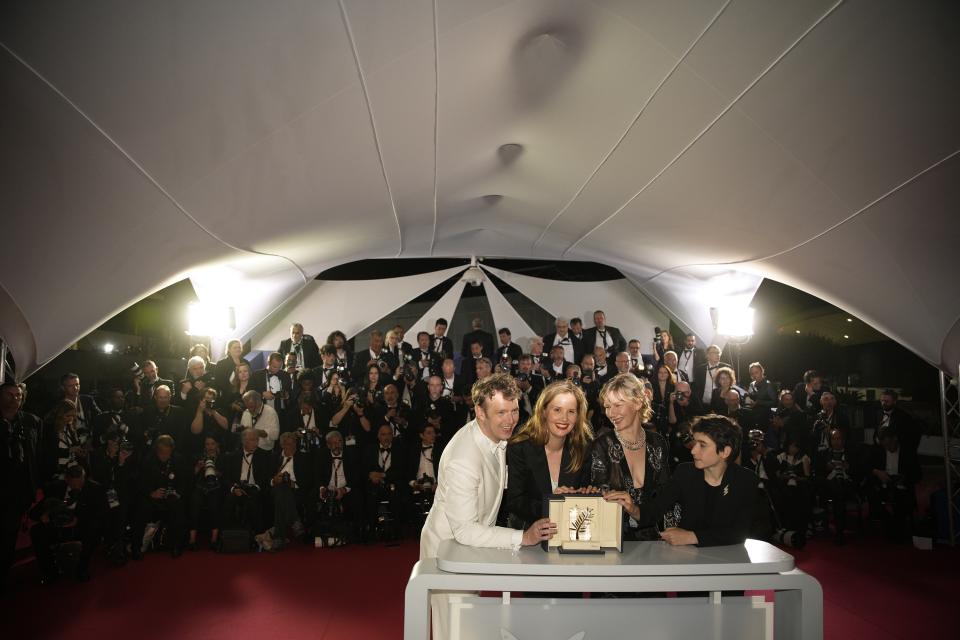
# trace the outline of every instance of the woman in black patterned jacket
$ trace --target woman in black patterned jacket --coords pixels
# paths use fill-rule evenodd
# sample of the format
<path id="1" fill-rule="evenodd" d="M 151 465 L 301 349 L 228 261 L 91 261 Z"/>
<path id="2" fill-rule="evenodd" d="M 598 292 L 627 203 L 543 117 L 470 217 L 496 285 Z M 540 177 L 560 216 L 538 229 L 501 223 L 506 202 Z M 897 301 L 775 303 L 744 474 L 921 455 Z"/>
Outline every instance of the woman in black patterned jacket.
<path id="1" fill-rule="evenodd" d="M 669 479 L 669 447 L 666 439 L 654 431 L 645 429 L 643 424 L 650 420 L 652 413 L 649 399 L 641 382 L 632 373 L 618 374 L 606 383 L 600 393 L 600 402 L 615 428 L 597 437 L 590 450 L 590 485 L 599 489 L 606 500 L 620 503 L 624 511 L 624 539 L 641 540 L 659 540 L 656 526 L 641 527 L 638 523 L 641 505 L 653 499 Z M 659 524 L 661 529 L 674 524 L 670 513 Z"/>

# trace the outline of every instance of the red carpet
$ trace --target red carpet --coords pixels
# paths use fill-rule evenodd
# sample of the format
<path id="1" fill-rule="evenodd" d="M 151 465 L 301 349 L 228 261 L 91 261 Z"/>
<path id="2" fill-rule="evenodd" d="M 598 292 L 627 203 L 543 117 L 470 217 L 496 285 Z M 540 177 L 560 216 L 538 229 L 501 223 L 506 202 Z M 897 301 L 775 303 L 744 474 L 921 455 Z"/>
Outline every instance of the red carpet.
<path id="1" fill-rule="evenodd" d="M 38 585 L 35 563 L 24 562 L 14 570 L 13 591 L 4 598 L 0 638 L 118 638 L 124 629 L 139 639 L 258 638 L 357 640 L 402 637 L 403 593 L 410 569 L 417 557 L 418 545 L 411 541 L 399 547 L 355 546 L 332 550 L 297 547 L 275 554 L 224 556 L 203 550 L 174 561 L 166 555 L 150 554 L 144 561 L 116 569 L 97 564 L 92 581 L 78 586 L 69 579 L 45 589 Z M 852 538 L 846 547 L 835 548 L 828 540 L 815 540 L 797 555 L 799 567 L 817 577 L 825 590 L 825 638 L 835 640 L 906 638 L 956 638 L 956 582 L 960 572 L 960 552 L 945 548 L 925 553 L 906 546 L 894 546 L 878 540 Z"/>

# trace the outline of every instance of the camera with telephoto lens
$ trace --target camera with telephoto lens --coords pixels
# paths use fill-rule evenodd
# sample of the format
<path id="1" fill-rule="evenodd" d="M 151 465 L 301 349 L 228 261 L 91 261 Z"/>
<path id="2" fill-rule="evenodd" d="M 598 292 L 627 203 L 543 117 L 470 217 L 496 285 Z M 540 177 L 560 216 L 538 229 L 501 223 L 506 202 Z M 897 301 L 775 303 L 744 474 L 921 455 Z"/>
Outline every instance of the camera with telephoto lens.
<path id="1" fill-rule="evenodd" d="M 518 372 L 515 376 L 516 379 L 518 383 L 521 382 L 528 382 L 529 380 L 529 374 L 527 373 Z"/>
<path id="2" fill-rule="evenodd" d="M 578 387 L 582 387 L 582 381 L 581 381 L 579 373 L 574 373 L 572 377 L 570 378 L 570 382 L 574 385 Z"/>
<path id="3" fill-rule="evenodd" d="M 806 545 L 806 537 L 804 532 L 800 531 L 789 530 L 781 528 L 773 532 L 772 538 L 774 542 L 790 548 L 801 549 Z"/>
<path id="4" fill-rule="evenodd" d="M 662 346 L 663 341 L 661 334 L 662 333 L 661 328 L 658 326 L 654 328 L 655 335 L 654 340 L 654 344 L 658 347 Z"/>

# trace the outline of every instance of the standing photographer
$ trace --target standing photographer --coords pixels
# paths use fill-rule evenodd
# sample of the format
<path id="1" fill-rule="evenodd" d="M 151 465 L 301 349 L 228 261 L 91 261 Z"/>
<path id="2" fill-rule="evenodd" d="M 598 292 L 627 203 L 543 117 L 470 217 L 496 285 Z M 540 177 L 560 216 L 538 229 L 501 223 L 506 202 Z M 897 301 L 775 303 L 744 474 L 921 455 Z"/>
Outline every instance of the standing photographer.
<path id="1" fill-rule="evenodd" d="M 127 557 L 123 533 L 129 519 L 132 475 L 131 469 L 134 465 L 132 443 L 119 433 L 112 431 L 106 433 L 103 438 L 103 445 L 91 454 L 91 478 L 105 489 L 107 508 L 104 514 L 102 530 L 108 555 L 114 564 L 123 564 Z"/>
<path id="2" fill-rule="evenodd" d="M 40 427 L 39 419 L 31 414 L 21 411 L 23 400 L 23 389 L 16 384 L 7 382 L 0 384 L 0 512 L 2 516 L 0 534 L 0 593 L 13 561 L 20 522 L 24 514 L 34 499 L 37 486 L 37 461 L 36 456 Z"/>
<path id="3" fill-rule="evenodd" d="M 218 393 L 214 388 L 210 387 L 205 390 L 202 398 L 198 403 L 182 453 L 189 458 L 196 458 L 203 453 L 203 443 L 206 438 L 213 438 L 220 444 L 227 440 L 229 428 L 229 422 L 227 418 L 219 409 L 216 404 Z"/>

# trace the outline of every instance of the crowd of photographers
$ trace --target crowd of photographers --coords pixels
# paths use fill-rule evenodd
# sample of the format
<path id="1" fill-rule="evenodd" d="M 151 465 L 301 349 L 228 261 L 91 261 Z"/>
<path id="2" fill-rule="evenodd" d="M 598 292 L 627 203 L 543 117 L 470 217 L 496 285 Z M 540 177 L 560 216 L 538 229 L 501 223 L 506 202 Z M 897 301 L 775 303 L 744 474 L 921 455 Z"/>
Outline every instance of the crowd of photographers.
<path id="1" fill-rule="evenodd" d="M 230 341 L 225 357 L 213 362 L 202 344 L 193 348 L 182 380 L 165 379 L 152 360 L 136 368 L 131 384 L 116 387 L 97 401 L 82 392 L 79 376 L 68 373 L 61 378 L 62 396 L 42 419 L 22 411 L 26 385 L 0 385 L 0 453 L 3 514 L 3 576 L 12 564 L 18 531 L 27 524 L 44 583 L 69 570 L 82 580 L 89 577 L 91 558 L 98 547 L 116 564 L 138 559 L 149 549 L 163 549 L 176 557 L 203 544 L 222 551 L 278 550 L 299 540 L 320 546 L 372 540 L 395 540 L 418 531 L 431 504 L 443 446 L 473 415 L 471 384 L 495 372 L 509 372 L 519 381 L 521 425 L 531 413 L 539 393 L 552 381 L 566 377 L 584 390 L 594 433 L 612 428 L 596 398 L 603 383 L 618 373 L 630 372 L 644 380 L 654 415 L 645 428 L 659 432 L 669 442 L 671 467 L 691 459 L 690 421 L 711 412 L 732 417 L 742 428 L 745 444 L 739 462 L 757 473 L 761 490 L 753 536 L 799 546 L 815 530 L 829 531 L 842 544 L 848 510 L 864 501 L 892 538 L 907 537 L 915 504 L 919 431 L 891 389 L 881 396 L 881 407 L 866 420 L 875 435 L 869 445 L 816 371 L 808 371 L 794 388 L 778 390 L 757 362 L 748 367 L 750 379 L 741 382 L 716 345 L 701 350 L 692 334 L 675 348 L 669 333 L 658 329 L 645 350 L 638 339 L 628 340 L 598 310 L 589 329 L 578 319 L 557 318 L 555 332 L 530 340 L 526 350 L 514 342 L 508 327 L 492 336 L 476 321 L 455 355 L 445 319 L 407 343 L 402 326 L 371 334 L 368 348 L 351 354 L 345 334 L 335 330 L 322 346 L 296 323 L 263 369 L 252 370 L 239 341 Z"/>

